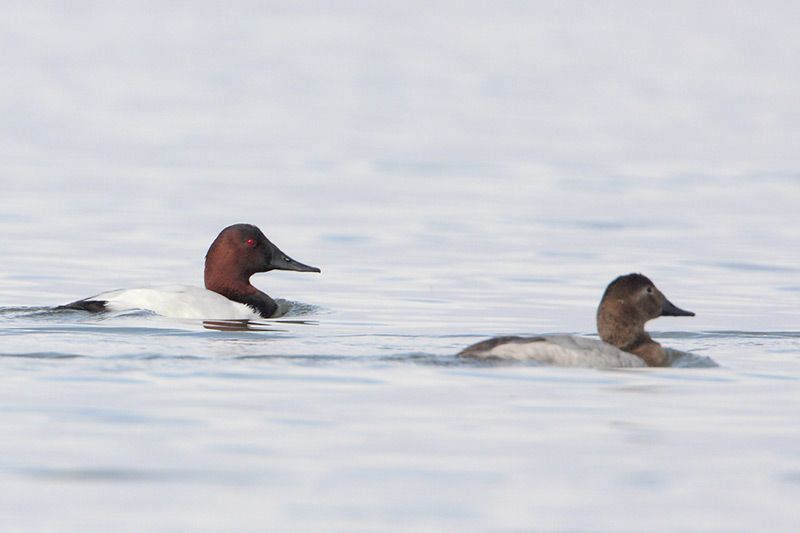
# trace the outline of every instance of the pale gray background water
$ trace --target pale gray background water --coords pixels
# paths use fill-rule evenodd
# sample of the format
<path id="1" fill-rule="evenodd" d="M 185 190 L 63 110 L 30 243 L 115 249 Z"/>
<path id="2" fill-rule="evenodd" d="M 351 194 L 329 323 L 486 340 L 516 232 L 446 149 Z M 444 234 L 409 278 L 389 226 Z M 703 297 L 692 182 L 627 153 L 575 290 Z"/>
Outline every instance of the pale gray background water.
<path id="1" fill-rule="evenodd" d="M 361 2 L 103 5 L 75 2 L 65 6 L 5 2 L 1 20 L 0 179 L 0 525 L 2 531 L 525 530 L 797 530 L 800 489 L 800 266 L 800 66 L 800 8 L 793 2 L 582 3 Z M 108 289 L 169 283 L 202 284 L 202 255 L 220 228 L 235 222 L 254 222 L 289 255 L 322 268 L 323 274 L 269 273 L 253 280 L 272 295 L 302 303 L 293 319 L 258 332 L 218 332 L 196 323 L 140 314 L 98 317 L 43 309 Z M 594 332 L 594 308 L 608 280 L 633 270 L 647 273 L 677 305 L 697 312 L 696 318 L 661 318 L 650 325 L 664 344 L 713 358 L 721 367 L 607 371 L 461 364 L 452 354 L 492 333 Z"/>

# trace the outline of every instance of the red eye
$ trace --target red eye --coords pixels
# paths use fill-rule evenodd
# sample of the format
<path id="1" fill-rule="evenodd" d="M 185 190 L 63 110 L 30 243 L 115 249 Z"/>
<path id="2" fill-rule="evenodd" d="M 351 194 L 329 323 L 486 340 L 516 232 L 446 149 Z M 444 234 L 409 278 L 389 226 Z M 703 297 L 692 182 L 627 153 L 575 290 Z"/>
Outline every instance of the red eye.
<path id="1" fill-rule="evenodd" d="M 247 245 L 252 248 L 253 246 L 254 248 L 256 244 L 256 240 L 252 238 L 249 238 L 246 242 Z"/>

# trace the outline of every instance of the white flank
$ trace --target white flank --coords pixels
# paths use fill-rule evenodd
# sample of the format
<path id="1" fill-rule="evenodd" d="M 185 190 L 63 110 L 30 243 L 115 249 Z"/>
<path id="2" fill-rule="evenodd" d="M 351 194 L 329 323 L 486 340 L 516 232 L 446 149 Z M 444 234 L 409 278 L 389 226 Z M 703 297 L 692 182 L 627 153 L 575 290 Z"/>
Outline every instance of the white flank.
<path id="1" fill-rule="evenodd" d="M 88 300 L 105 300 L 107 309 L 114 311 L 122 311 L 136 309 L 147 310 L 167 317 L 191 319 L 259 319 L 263 318 L 248 306 L 231 300 L 219 294 L 200 287 L 176 285 L 161 287 L 128 289 L 112 291 L 96 295 Z"/>

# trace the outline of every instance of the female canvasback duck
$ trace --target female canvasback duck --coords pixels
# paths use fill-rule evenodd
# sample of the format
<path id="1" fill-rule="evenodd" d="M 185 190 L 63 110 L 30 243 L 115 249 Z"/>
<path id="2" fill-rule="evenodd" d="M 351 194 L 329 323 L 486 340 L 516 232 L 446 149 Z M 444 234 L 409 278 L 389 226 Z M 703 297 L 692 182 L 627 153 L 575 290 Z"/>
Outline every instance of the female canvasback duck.
<path id="1" fill-rule="evenodd" d="M 660 316 L 694 316 L 693 312 L 682 310 L 671 303 L 647 277 L 641 274 L 628 274 L 617 278 L 609 284 L 604 293 L 597 311 L 597 327 L 601 340 L 568 335 L 549 335 L 533 337 L 497 337 L 474 344 L 461 351 L 458 355 L 463 357 L 520 360 L 533 360 L 559 366 L 575 366 L 599 368 L 625 367 L 663 366 L 669 361 L 665 349 L 651 338 L 644 328 L 645 323 Z"/>
<path id="2" fill-rule="evenodd" d="M 121 311 L 135 309 L 148 310 L 164 316 L 176 318 L 218 319 L 253 319 L 273 317 L 278 309 L 277 303 L 269 296 L 252 285 L 249 280 L 253 274 L 273 270 L 286 270 L 304 272 L 320 272 L 319 268 L 306 265 L 292 259 L 271 243 L 256 226 L 248 224 L 235 224 L 222 230 L 211 245 L 206 255 L 204 277 L 205 289 L 189 286 L 173 286 L 109 291 L 59 307 L 61 309 L 75 309 L 91 311 Z"/>

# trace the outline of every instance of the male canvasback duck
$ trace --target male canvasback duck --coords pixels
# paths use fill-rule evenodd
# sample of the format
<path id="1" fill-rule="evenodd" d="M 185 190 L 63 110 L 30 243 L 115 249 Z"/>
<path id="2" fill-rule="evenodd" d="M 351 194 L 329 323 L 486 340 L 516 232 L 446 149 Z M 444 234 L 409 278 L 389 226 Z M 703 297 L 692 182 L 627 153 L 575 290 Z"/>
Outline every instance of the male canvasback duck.
<path id="1" fill-rule="evenodd" d="M 660 316 L 694 316 L 693 312 L 682 310 L 671 303 L 647 277 L 641 274 L 628 274 L 617 278 L 609 284 L 604 293 L 597 311 L 597 327 L 601 340 L 568 335 L 548 335 L 533 337 L 497 337 L 474 344 L 461 351 L 458 355 L 462 357 L 538 361 L 558 366 L 575 366 L 599 368 L 624 367 L 663 366 L 669 361 L 664 348 L 650 337 L 644 328 L 645 323 Z"/>
<path id="2" fill-rule="evenodd" d="M 121 311 L 135 309 L 148 310 L 164 316 L 176 318 L 218 319 L 256 319 L 273 317 L 278 309 L 277 303 L 269 296 L 252 285 L 249 280 L 253 274 L 273 270 L 286 270 L 304 272 L 320 272 L 319 268 L 306 265 L 292 259 L 275 246 L 256 226 L 248 224 L 235 224 L 222 230 L 211 245 L 206 255 L 204 277 L 205 289 L 191 286 L 173 286 L 109 291 L 59 307 L 59 309 L 75 309 L 91 311 Z"/>

